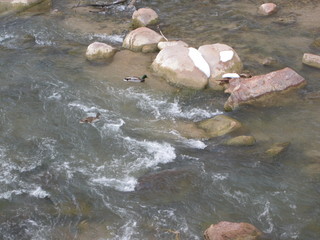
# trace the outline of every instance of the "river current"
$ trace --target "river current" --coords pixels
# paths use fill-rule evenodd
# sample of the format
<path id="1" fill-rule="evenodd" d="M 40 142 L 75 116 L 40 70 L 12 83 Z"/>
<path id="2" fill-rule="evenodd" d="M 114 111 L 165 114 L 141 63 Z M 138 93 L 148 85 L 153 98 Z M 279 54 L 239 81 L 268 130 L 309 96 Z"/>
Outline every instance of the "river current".
<path id="1" fill-rule="evenodd" d="M 261 74 L 289 66 L 305 78 L 309 84 L 278 106 L 260 107 L 245 106 L 230 113 L 224 113 L 223 105 L 228 96 L 220 92 L 181 90 L 170 85 L 152 73 L 150 65 L 156 54 L 143 54 L 122 50 L 115 55 L 114 60 L 106 65 L 89 63 L 85 58 L 86 47 L 93 41 L 103 41 L 119 48 L 130 26 L 130 15 L 120 6 L 102 15 L 72 8 L 78 1 L 53 1 L 53 5 L 60 13 L 24 14 L 6 16 L 1 19 L 0 34 L 0 218 L 0 239 L 10 240 L 75 239 L 83 240 L 188 239 L 201 240 L 205 228 L 220 221 L 243 222 L 251 223 L 265 233 L 268 239 L 293 239 L 314 240 L 320 238 L 320 189 L 319 185 L 320 163 L 320 123 L 319 98 L 308 98 L 308 94 L 319 91 L 319 70 L 302 65 L 301 59 L 304 52 L 320 53 L 319 48 L 312 47 L 312 42 L 320 36 L 318 11 L 320 7 L 316 1 L 294 1 L 286 5 L 285 1 L 276 1 L 282 6 L 276 16 L 266 18 L 258 17 L 256 11 L 258 2 L 249 0 L 191 1 L 184 0 L 166 1 L 138 1 L 137 7 L 151 7 L 159 13 L 161 31 L 170 39 L 181 39 L 196 47 L 205 44 L 221 42 L 233 46 L 244 63 L 245 70 L 255 74 Z M 200 121 L 223 113 L 239 120 L 245 127 L 244 134 L 253 135 L 258 141 L 253 147 L 229 147 L 222 144 L 226 137 L 207 140 L 186 139 L 172 128 L 175 123 Z M 265 159 L 263 152 L 277 142 L 291 142 L 289 149 L 275 159 Z M 136 84 L 121 81 L 127 75 L 142 75 L 147 73 L 149 77 L 144 84 Z M 101 112 L 101 120 L 92 124 L 80 124 L 79 119 Z M 275 65 L 263 66 L 258 60 L 272 56 L 276 61 Z M 144 178 L 145 182 L 141 189 L 136 189 L 139 179 Z"/>

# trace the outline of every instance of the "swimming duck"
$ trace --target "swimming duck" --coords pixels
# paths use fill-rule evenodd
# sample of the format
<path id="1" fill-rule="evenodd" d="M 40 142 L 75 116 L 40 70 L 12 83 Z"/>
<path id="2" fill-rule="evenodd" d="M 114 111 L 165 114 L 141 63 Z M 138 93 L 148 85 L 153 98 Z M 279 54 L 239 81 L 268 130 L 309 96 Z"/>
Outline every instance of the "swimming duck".
<path id="1" fill-rule="evenodd" d="M 146 77 L 147 79 L 147 75 L 143 75 L 141 78 L 134 76 L 125 77 L 123 80 L 125 81 L 132 82 L 144 82 L 145 80 Z"/>
<path id="2" fill-rule="evenodd" d="M 80 120 L 80 123 L 92 123 L 99 120 L 100 118 L 101 113 L 100 115 L 99 111 L 96 115 L 96 117 L 88 117 Z"/>

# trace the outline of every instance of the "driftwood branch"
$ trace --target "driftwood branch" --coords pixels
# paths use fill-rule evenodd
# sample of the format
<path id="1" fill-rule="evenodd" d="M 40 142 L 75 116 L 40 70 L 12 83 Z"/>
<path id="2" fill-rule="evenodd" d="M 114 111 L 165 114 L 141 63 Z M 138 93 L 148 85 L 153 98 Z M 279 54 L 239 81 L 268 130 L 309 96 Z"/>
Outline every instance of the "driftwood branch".
<path id="1" fill-rule="evenodd" d="M 130 8 L 134 7 L 134 5 L 136 2 L 136 0 L 131 0 L 129 4 L 128 5 L 129 9 Z"/>
<path id="2" fill-rule="evenodd" d="M 157 27 L 162 37 L 167 41 L 169 41 L 164 35 L 161 30 L 159 25 L 157 25 Z"/>
<path id="3" fill-rule="evenodd" d="M 99 3 L 93 4 L 80 4 L 80 0 L 77 5 L 72 7 L 72 8 L 83 7 L 91 7 L 102 8 L 106 8 L 111 6 L 125 3 L 128 0 L 120 0 L 116 1 L 112 3 L 107 3 L 103 4 L 105 3 L 97 4 Z"/>

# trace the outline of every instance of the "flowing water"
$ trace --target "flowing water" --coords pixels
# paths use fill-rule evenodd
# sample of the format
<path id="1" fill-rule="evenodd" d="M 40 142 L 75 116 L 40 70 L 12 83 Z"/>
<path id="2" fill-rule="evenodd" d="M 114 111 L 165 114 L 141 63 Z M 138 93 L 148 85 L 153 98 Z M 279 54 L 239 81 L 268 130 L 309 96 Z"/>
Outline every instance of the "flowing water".
<path id="1" fill-rule="evenodd" d="M 130 24 L 130 15 L 120 7 L 108 10 L 106 14 L 90 13 L 83 9 L 70 7 L 78 1 L 53 1 L 53 7 L 61 11 L 57 13 L 11 15 L 1 18 L 0 37 L 0 98 L 1 102 L 0 129 L 0 239 L 63 239 L 122 239 L 178 239 L 177 231 L 181 239 L 202 239 L 203 231 L 210 225 L 220 221 L 249 222 L 265 232 L 269 239 L 297 239 L 312 240 L 320 238 L 320 189 L 319 185 L 320 163 L 320 122 L 319 99 L 306 98 L 309 92 L 319 92 L 320 70 L 301 65 L 301 57 L 304 52 L 320 53 L 319 49 L 309 47 L 320 34 L 319 4 L 315 1 L 277 1 L 282 8 L 276 16 L 265 18 L 256 16 L 257 2 L 247 0 L 194 1 L 186 0 L 158 1 L 138 1 L 137 7 L 150 6 L 159 13 L 161 30 L 169 39 L 181 39 L 196 47 L 204 44 L 220 42 L 233 46 L 240 56 L 247 70 L 254 74 L 266 73 L 289 65 L 308 80 L 308 85 L 294 96 L 288 96 L 286 104 L 272 107 L 244 107 L 226 114 L 241 121 L 245 127 L 242 134 L 251 134 L 258 140 L 255 146 L 242 148 L 228 147 L 222 144 L 226 137 L 203 141 L 182 138 L 172 127 L 175 123 L 200 121 L 222 113 L 227 96 L 220 92 L 178 90 L 153 74 L 149 67 L 156 54 L 139 54 L 123 50 L 117 53 L 112 62 L 105 65 L 88 63 L 84 56 L 87 45 L 94 41 L 104 41 L 119 48 Z M 262 153 L 275 142 L 291 142 L 289 150 L 270 162 Z M 123 83 L 122 78 L 127 75 L 142 75 L 146 73 L 149 77 L 144 84 Z M 98 112 L 102 113 L 100 121 L 90 124 L 80 124 L 79 119 L 94 115 Z M 271 56 L 278 61 L 275 65 L 263 66 L 258 60 Z M 291 20 L 284 23 L 279 17 Z M 141 186 L 136 187 L 141 178 Z"/>

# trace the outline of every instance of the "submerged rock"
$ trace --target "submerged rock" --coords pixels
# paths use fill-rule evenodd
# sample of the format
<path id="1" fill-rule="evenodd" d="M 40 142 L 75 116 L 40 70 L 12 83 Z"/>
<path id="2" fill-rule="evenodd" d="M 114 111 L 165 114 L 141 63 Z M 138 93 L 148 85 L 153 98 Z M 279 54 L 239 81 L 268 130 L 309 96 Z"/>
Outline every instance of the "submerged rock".
<path id="1" fill-rule="evenodd" d="M 190 139 L 208 139 L 225 135 L 241 128 L 242 124 L 238 121 L 230 117 L 223 115 L 217 115 L 215 117 L 194 123 L 187 123 L 177 122 L 174 128 L 177 131 L 184 137 Z"/>
<path id="2" fill-rule="evenodd" d="M 132 16 L 132 24 L 134 28 L 147 26 L 149 25 L 156 24 L 158 21 L 158 15 L 153 9 L 149 8 L 141 8 L 135 11 L 134 12 Z"/>
<path id="3" fill-rule="evenodd" d="M 290 142 L 285 142 L 281 143 L 277 143 L 273 145 L 265 152 L 268 156 L 273 157 L 277 156 L 287 150 L 290 145 Z"/>
<path id="4" fill-rule="evenodd" d="M 213 118 L 201 121 L 195 124 L 199 127 L 199 128 L 204 130 L 209 138 L 211 138 L 225 135 L 234 131 L 237 130 L 242 127 L 242 124 L 238 121 L 237 120 L 227 116 L 223 115 L 218 115 L 214 117 Z"/>
<path id="5" fill-rule="evenodd" d="M 115 54 L 117 50 L 111 46 L 107 44 L 99 42 L 94 42 L 88 46 L 86 53 L 86 58 L 91 61 L 99 61 L 97 62 L 105 61 L 113 57 Z"/>
<path id="6" fill-rule="evenodd" d="M 218 222 L 220 223 L 214 225 L 212 224 L 209 228 L 205 230 L 204 235 L 205 240 L 257 240 L 262 236 L 262 232 L 254 226 L 248 223 L 237 223 L 222 221 L 224 222 Z"/>
<path id="7" fill-rule="evenodd" d="M 317 68 L 320 68 L 320 56 L 318 55 L 313 54 L 309 53 L 305 53 L 303 56 L 302 62 L 307 65 L 310 66 Z"/>
<path id="8" fill-rule="evenodd" d="M 256 141 L 254 137 L 252 136 L 239 136 L 232 138 L 226 141 L 225 144 L 231 146 L 250 146 L 254 145 Z"/>
<path id="9" fill-rule="evenodd" d="M 213 89 L 218 90 L 223 90 L 224 88 L 223 86 L 219 85 L 220 81 L 216 81 L 221 79 L 223 74 L 235 72 L 236 73 L 242 73 L 243 65 L 238 55 L 233 48 L 229 46 L 224 44 L 216 43 L 217 44 L 204 45 L 199 47 L 199 51 L 202 55 L 209 65 L 211 74 L 209 79 L 208 86 Z"/>
<path id="10" fill-rule="evenodd" d="M 146 175 L 139 178 L 135 190 L 141 197 L 149 200 L 155 202 L 165 202 L 176 201 L 184 196 L 192 189 L 195 176 L 190 170 L 184 169 L 170 169 L 168 170 L 164 170 Z"/>
<path id="11" fill-rule="evenodd" d="M 224 106 L 225 110 L 229 111 L 235 109 L 240 105 L 247 104 L 252 104 L 266 101 L 273 96 L 269 94 L 283 92 L 290 89 L 304 86 L 306 84 L 306 80 L 301 76 L 293 70 L 289 68 L 284 68 L 284 69 L 272 72 L 265 75 L 261 75 L 250 78 L 242 78 L 230 80 L 229 85 L 225 92 L 231 94 L 226 102 Z M 262 97 L 266 96 L 266 98 Z"/>
<path id="12" fill-rule="evenodd" d="M 157 44 L 161 41 L 164 41 L 164 39 L 161 35 L 150 29 L 146 27 L 140 27 L 130 32 L 125 38 L 123 42 L 123 47 L 136 52 L 140 51 L 145 52 L 153 52 L 158 50 Z"/>
<path id="13" fill-rule="evenodd" d="M 178 45 L 167 47 L 161 50 L 155 59 L 152 64 L 152 69 L 157 73 L 163 77 L 170 83 L 177 86 L 182 87 L 196 89 L 203 89 L 207 86 L 208 80 L 208 72 L 204 72 L 206 71 L 210 71 L 208 65 L 197 50 L 193 48 L 188 48 L 179 44 Z M 195 61 L 197 61 L 207 65 L 205 69 L 205 71 L 202 69 L 197 66 Z M 192 58 L 196 55 L 197 59 Z"/>
<path id="14" fill-rule="evenodd" d="M 272 3 L 265 3 L 263 4 L 259 7 L 258 12 L 261 15 L 268 16 L 274 14 L 278 9 L 276 4 Z"/>

